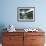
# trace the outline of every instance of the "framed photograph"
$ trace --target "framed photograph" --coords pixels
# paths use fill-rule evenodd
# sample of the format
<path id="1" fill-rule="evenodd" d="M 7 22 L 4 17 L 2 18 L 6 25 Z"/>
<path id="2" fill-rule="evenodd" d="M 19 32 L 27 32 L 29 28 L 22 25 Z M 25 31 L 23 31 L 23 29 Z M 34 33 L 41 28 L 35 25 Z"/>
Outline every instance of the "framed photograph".
<path id="1" fill-rule="evenodd" d="M 35 7 L 18 7 L 17 10 L 17 20 L 23 22 L 31 22 L 35 21 Z"/>

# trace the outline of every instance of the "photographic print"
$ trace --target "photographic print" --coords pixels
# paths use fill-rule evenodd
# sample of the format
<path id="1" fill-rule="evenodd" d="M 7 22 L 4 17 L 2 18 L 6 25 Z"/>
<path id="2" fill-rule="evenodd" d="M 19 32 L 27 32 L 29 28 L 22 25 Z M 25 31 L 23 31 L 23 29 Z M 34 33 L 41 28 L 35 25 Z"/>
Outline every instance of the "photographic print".
<path id="1" fill-rule="evenodd" d="M 18 7 L 17 10 L 17 19 L 18 21 L 27 22 L 31 22 L 35 21 L 35 7 Z"/>

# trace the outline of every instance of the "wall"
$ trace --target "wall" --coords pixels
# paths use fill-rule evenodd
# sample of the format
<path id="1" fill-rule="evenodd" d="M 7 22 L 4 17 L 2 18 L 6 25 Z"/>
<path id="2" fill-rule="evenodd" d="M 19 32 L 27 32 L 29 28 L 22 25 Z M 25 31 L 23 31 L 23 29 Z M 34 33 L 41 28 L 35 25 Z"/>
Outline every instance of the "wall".
<path id="1" fill-rule="evenodd" d="M 46 20 L 45 22 L 46 18 L 46 8 L 45 3 L 46 5 L 46 0 L 0 0 L 0 25 L 3 25 L 2 26 L 2 27 L 6 27 L 10 24 L 12 24 L 17 28 L 30 28 L 28 27 L 32 28 L 35 28 L 40 27 L 45 29 L 46 27 Z M 35 22 L 18 22 L 17 19 L 17 7 L 35 7 Z M 1 27 L 1 26 L 0 26 L 0 27 Z"/>

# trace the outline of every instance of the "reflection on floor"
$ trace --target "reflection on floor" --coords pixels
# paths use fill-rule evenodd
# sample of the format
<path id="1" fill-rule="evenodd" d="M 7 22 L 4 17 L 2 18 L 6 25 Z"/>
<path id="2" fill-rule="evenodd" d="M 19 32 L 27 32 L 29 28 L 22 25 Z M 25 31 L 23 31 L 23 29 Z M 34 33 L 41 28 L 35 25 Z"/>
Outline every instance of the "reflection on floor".
<path id="1" fill-rule="evenodd" d="M 46 44 L 43 45 L 46 46 Z"/>
<path id="2" fill-rule="evenodd" d="M 0 44 L 0 46 L 2 46 L 2 44 Z"/>

